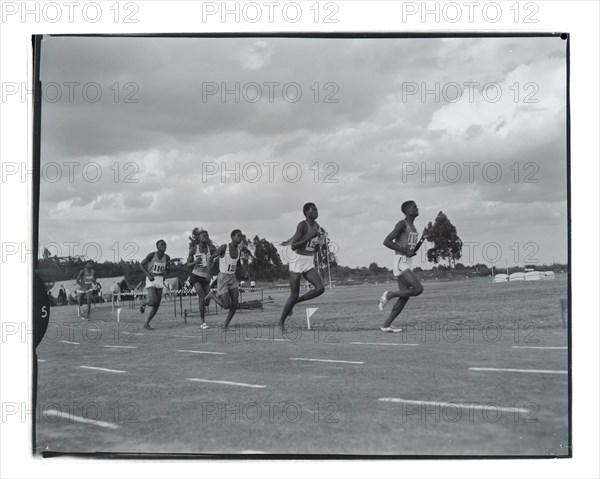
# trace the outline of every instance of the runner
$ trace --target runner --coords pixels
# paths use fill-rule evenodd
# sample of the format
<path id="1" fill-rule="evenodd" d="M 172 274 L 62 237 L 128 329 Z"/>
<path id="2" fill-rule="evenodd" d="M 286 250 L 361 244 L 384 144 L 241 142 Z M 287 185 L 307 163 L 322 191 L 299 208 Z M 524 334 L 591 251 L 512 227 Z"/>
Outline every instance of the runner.
<path id="1" fill-rule="evenodd" d="M 242 232 L 238 229 L 232 231 L 230 236 L 232 241 L 228 244 L 224 244 L 211 255 L 210 262 L 215 258 L 219 257 L 219 269 L 217 285 L 217 291 L 220 298 L 219 304 L 225 309 L 229 310 L 222 329 L 226 330 L 239 305 L 239 287 L 236 278 L 236 271 L 241 255 L 240 246 L 243 240 Z"/>
<path id="2" fill-rule="evenodd" d="M 298 224 L 296 232 L 290 239 L 281 243 L 285 246 L 289 245 L 292 250 L 289 263 L 290 279 L 290 295 L 285 305 L 279 321 L 279 327 L 285 333 L 285 320 L 291 315 L 295 304 L 315 298 L 324 293 L 324 287 L 315 266 L 314 259 L 315 252 L 324 241 L 324 232 L 317 222 L 318 210 L 314 203 L 306 203 L 302 209 L 306 219 Z M 299 297 L 300 283 L 303 276 L 314 288 L 303 295 Z"/>
<path id="3" fill-rule="evenodd" d="M 168 274 L 170 267 L 170 257 L 165 253 L 167 245 L 163 239 L 156 242 L 157 251 L 147 255 L 140 265 L 141 270 L 146 274 L 147 299 L 140 307 L 140 312 L 144 314 L 146 306 L 152 306 L 144 325 L 145 329 L 152 330 L 156 329 L 150 326 L 150 322 L 153 318 L 158 310 L 161 302 L 164 276 Z"/>
<path id="4" fill-rule="evenodd" d="M 405 218 L 397 223 L 394 229 L 385 239 L 383 244 L 396 252 L 393 262 L 393 273 L 398 283 L 399 290 L 392 292 L 385 291 L 379 301 L 379 311 L 383 310 L 387 302 L 393 298 L 398 298 L 390 314 L 380 329 L 385 332 L 402 332 L 401 328 L 394 329 L 390 327 L 394 320 L 402 311 L 410 297 L 417 296 L 423 292 L 423 287 L 411 269 L 412 265 L 412 257 L 417 254 L 414 250 L 418 240 L 418 233 L 414 225 L 414 220 L 420 214 L 415 201 L 406 201 L 401 205 L 401 210 L 405 214 Z"/>
<path id="5" fill-rule="evenodd" d="M 193 267 L 189 280 L 197 294 L 199 299 L 199 308 L 202 330 L 207 328 L 205 320 L 205 308 L 210 300 L 205 304 L 206 298 L 210 292 L 210 282 L 209 259 L 217 249 L 211 244 L 209 237 L 208 232 L 199 228 L 194 228 L 192 234 L 187 264 L 188 267 Z"/>
<path id="6" fill-rule="evenodd" d="M 97 280 L 95 271 L 92 269 L 93 263 L 90 259 L 78 275 L 76 281 L 80 288 L 77 292 L 78 304 L 78 317 L 83 320 L 90 320 L 91 305 L 93 296 L 93 290 Z M 84 296 L 86 298 L 87 306 L 87 313 L 85 317 L 81 315 L 81 307 L 83 303 Z"/>

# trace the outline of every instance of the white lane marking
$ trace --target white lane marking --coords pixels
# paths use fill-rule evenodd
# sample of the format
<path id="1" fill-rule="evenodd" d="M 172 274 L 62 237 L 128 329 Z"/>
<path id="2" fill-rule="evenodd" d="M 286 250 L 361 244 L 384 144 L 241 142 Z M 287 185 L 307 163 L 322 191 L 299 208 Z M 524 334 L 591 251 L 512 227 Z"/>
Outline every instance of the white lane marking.
<path id="1" fill-rule="evenodd" d="M 61 343 L 77 345 L 81 344 L 79 342 L 75 342 L 63 340 L 58 341 Z"/>
<path id="2" fill-rule="evenodd" d="M 40 359 L 38 359 L 38 362 L 46 362 L 46 360 Z"/>
<path id="3" fill-rule="evenodd" d="M 140 336 L 145 334 L 143 333 L 137 333 L 133 332 L 123 331 L 122 334 L 127 335 L 138 335 Z M 101 329 L 91 328 L 88 328 L 88 331 L 99 332 L 105 332 Z M 107 331 L 110 331 L 110 329 L 107 329 Z"/>
<path id="4" fill-rule="evenodd" d="M 470 403 L 460 403 L 449 401 L 450 402 L 432 401 L 412 400 L 397 398 L 379 398 L 378 400 L 383 402 L 402 403 L 406 403 L 431 406 L 446 408 L 449 407 L 455 407 L 463 409 L 479 409 L 483 410 L 488 409 L 492 409 L 495 411 L 499 410 L 505 412 L 522 412 L 527 413 L 531 412 L 529 408 L 509 407 L 501 407 L 497 406 L 493 403 L 484 404 Z"/>
<path id="5" fill-rule="evenodd" d="M 201 339 L 204 337 L 201 335 L 193 335 L 195 336 L 189 335 L 155 335 L 158 336 L 170 337 L 179 338 L 188 338 Z"/>
<path id="6" fill-rule="evenodd" d="M 139 347 L 135 346 L 131 346 L 113 345 L 106 345 L 103 347 L 108 348 L 115 348 L 132 349 L 136 349 Z"/>
<path id="7" fill-rule="evenodd" d="M 288 342 L 293 340 L 287 339 L 278 339 L 272 338 L 274 339 L 266 338 L 244 338 L 244 340 L 249 341 L 281 341 Z"/>
<path id="8" fill-rule="evenodd" d="M 301 358 L 289 358 L 290 360 L 297 361 L 309 361 L 318 362 L 337 363 L 358 364 L 364 364 L 364 362 L 362 361 L 355 361 L 335 360 L 323 359 Z"/>
<path id="9" fill-rule="evenodd" d="M 228 353 L 220 352 L 203 351 L 187 350 L 178 350 L 178 352 L 187 353 L 204 354 L 223 355 L 227 354 Z"/>
<path id="10" fill-rule="evenodd" d="M 568 371 L 556 370 L 547 370 L 525 369 L 521 369 L 499 368 L 484 368 L 470 367 L 469 370 L 480 371 L 488 371 L 511 372 L 534 373 L 545 374 L 568 374 Z"/>
<path id="11" fill-rule="evenodd" d="M 539 349 L 560 350 L 564 350 L 569 349 L 565 346 L 560 346 L 562 347 L 554 346 L 513 346 L 513 348 L 518 349 Z"/>
<path id="12" fill-rule="evenodd" d="M 267 386 L 263 385 L 258 385 L 243 383 L 215 380 L 211 380 L 195 378 L 187 378 L 187 380 L 191 381 L 200 382 L 220 384 L 238 386 L 256 388 L 264 388 Z"/>
<path id="13" fill-rule="evenodd" d="M 86 366 L 78 366 L 81 368 L 100 371 L 118 373 L 125 373 L 126 371 L 111 369 L 98 367 Z"/>
<path id="14" fill-rule="evenodd" d="M 51 409 L 49 410 L 44 410 L 41 415 L 56 417 L 60 417 L 72 421 L 84 423 L 112 429 L 117 429 L 121 426 L 115 424 L 109 423 L 104 421 L 94 420 L 87 418 L 79 417 L 71 414 Z"/>
<path id="15" fill-rule="evenodd" d="M 371 345 L 392 346 L 417 346 L 420 344 L 410 343 L 396 343 L 376 342 L 350 342 L 350 344 L 361 345 Z"/>

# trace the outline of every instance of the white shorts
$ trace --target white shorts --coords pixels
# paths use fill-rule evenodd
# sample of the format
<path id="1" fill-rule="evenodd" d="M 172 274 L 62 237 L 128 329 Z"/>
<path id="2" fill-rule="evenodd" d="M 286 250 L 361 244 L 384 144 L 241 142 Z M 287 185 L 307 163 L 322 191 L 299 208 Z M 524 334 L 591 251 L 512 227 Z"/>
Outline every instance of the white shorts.
<path id="1" fill-rule="evenodd" d="M 314 256 L 312 255 L 308 256 L 304 255 L 300 255 L 292 251 L 290 254 L 290 258 L 289 267 L 290 272 L 299 273 L 304 273 L 314 268 Z"/>
<path id="2" fill-rule="evenodd" d="M 146 288 L 153 287 L 161 289 L 164 287 L 163 276 L 154 275 L 154 281 L 150 281 L 148 277 L 146 277 Z"/>
<path id="3" fill-rule="evenodd" d="M 406 270 L 412 268 L 412 258 L 407 257 L 399 254 L 394 257 L 392 266 L 393 272 L 394 277 L 398 277 Z"/>

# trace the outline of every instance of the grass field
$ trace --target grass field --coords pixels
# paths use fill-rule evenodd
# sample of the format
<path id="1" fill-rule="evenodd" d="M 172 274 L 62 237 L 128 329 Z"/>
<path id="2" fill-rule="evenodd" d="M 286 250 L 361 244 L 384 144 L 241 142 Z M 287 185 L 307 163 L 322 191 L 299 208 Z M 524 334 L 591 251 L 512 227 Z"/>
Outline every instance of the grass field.
<path id="1" fill-rule="evenodd" d="M 378 329 L 393 305 L 379 313 L 376 300 L 389 285 L 341 287 L 296 308 L 286 337 L 275 326 L 287 293 L 266 291 L 275 301 L 262 311 L 238 311 L 226 333 L 219 326 L 225 318 L 224 312 L 207 316 L 211 330 L 200 330 L 197 316 L 184 325 L 182 317 L 173 318 L 173 303 L 165 303 L 152 323 L 156 331 L 143 330 L 143 316 L 136 310 L 123 307 L 119 323 L 113 322 L 109 303 L 93 309 L 91 322 L 78 321 L 75 306 L 52 308 L 48 331 L 38 350 L 38 402 L 36 451 L 72 452 L 411 455 L 511 455 L 570 456 L 568 420 L 568 366 L 567 329 L 562 328 L 560 298 L 567 298 L 567 275 L 558 275 L 554 281 L 491 284 L 488 279 L 424 283 L 425 293 L 411 300 L 393 326 L 403 324 L 404 333 L 383 333 Z M 304 307 L 319 307 L 308 331 Z"/>

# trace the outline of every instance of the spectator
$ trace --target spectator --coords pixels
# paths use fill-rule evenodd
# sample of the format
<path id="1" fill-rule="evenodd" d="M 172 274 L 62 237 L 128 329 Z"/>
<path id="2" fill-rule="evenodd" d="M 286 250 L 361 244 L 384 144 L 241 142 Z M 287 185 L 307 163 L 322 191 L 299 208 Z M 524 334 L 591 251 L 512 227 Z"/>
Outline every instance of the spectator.
<path id="1" fill-rule="evenodd" d="M 58 295 L 57 300 L 57 304 L 59 304 L 63 305 L 67 303 L 67 297 L 64 285 L 61 284 Z"/>

